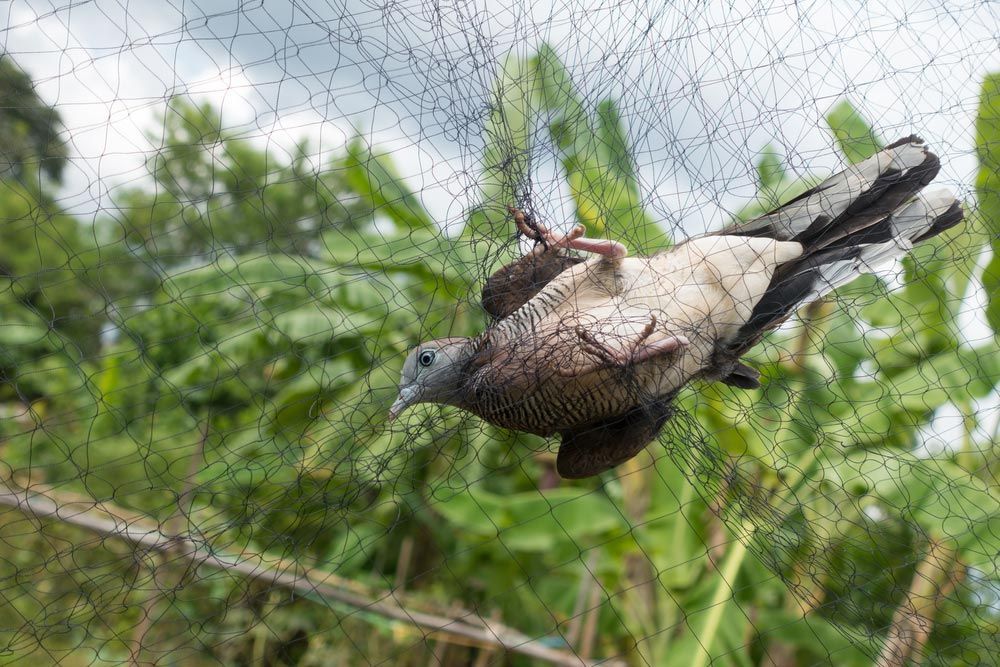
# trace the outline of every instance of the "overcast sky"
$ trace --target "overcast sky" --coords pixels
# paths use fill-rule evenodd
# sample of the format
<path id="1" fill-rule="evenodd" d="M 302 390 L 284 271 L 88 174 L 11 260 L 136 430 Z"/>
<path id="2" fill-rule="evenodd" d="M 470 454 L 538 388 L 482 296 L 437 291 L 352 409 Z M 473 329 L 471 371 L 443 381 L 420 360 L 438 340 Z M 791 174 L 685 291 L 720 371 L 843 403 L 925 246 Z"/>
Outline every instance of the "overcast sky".
<path id="1" fill-rule="evenodd" d="M 974 178 L 973 124 L 981 76 L 1000 67 L 1000 10 L 995 2 L 802 3 L 532 2 L 496 9 L 497 2 L 339 2 L 109 1 L 76 3 L 16 0 L 0 5 L 7 25 L 0 47 L 32 74 L 43 97 L 60 108 L 71 138 L 74 161 L 67 180 L 66 203 L 78 212 L 93 213 L 110 204 L 114 187 L 142 177 L 151 132 L 169 94 L 186 93 L 215 102 L 231 128 L 277 148 L 308 135 L 320 157 L 337 150 L 356 126 L 390 152 L 441 224 L 460 221 L 475 189 L 481 151 L 481 126 L 491 104 L 490 91 L 501 63 L 510 53 L 530 55 L 542 41 L 550 43 L 569 66 L 590 105 L 610 95 L 620 103 L 639 162 L 644 200 L 661 222 L 695 231 L 720 224 L 754 192 L 752 164 L 763 146 L 773 142 L 794 170 L 827 173 L 840 164 L 821 119 L 840 98 L 850 98 L 888 141 L 915 131 L 929 141 L 945 162 L 943 180 L 968 193 Z M 566 198 L 548 146 L 539 145 L 536 158 L 536 203 L 555 219 L 569 217 Z"/>

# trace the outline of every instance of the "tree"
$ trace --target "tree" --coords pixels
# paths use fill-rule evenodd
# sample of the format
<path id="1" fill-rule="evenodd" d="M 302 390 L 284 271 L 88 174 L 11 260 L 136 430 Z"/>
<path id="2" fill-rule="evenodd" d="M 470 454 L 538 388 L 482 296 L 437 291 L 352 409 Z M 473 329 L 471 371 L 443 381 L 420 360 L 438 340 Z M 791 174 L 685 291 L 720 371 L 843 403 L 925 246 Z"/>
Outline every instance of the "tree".
<path id="1" fill-rule="evenodd" d="M 59 112 L 41 100 L 38 96 L 31 78 L 13 62 L 7 54 L 0 54 L 0 136 L 4 137 L 0 148 L 0 178 L 10 178 L 23 181 L 39 170 L 56 182 L 60 180 L 68 155 L 68 149 L 61 137 L 62 126 Z"/>
<path id="2" fill-rule="evenodd" d="M 316 243 L 322 233 L 334 227 L 355 228 L 371 220 L 371 211 L 353 202 L 342 174 L 335 170 L 322 171 L 313 162 L 306 142 L 299 143 L 285 159 L 255 146 L 251 139 L 237 137 L 223 129 L 223 122 L 215 108 L 177 96 L 168 102 L 161 121 L 162 137 L 149 136 L 159 146 L 150 158 L 148 166 L 155 188 L 130 188 L 119 199 L 125 244 L 163 267 L 210 261 L 218 257 L 260 252 L 316 255 Z"/>
<path id="3" fill-rule="evenodd" d="M 65 355 L 72 359 L 95 349 L 103 320 L 104 300 L 84 274 L 95 265 L 95 252 L 79 222 L 63 212 L 50 194 L 49 187 L 59 181 L 69 153 L 61 137 L 62 127 L 59 112 L 39 98 L 30 77 L 5 54 L 0 54 L 0 304 L 4 311 L 4 326 L 0 328 L 0 373 L 6 380 L 0 387 L 0 396 L 19 396 L 27 400 L 44 392 L 31 378 L 31 369 Z M 45 174 L 52 183 L 45 183 L 41 176 Z"/>

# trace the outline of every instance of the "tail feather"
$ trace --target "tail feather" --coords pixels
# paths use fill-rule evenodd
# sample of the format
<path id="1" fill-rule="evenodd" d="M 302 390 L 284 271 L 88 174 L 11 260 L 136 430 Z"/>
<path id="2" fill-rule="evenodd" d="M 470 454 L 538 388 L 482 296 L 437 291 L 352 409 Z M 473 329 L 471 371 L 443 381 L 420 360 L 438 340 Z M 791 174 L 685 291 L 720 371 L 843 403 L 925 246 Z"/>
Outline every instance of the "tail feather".
<path id="1" fill-rule="evenodd" d="M 777 268 L 768 289 L 737 336 L 726 346 L 728 354 L 741 355 L 769 330 L 777 326 L 798 308 L 850 282 L 863 273 L 871 272 L 907 253 L 913 246 L 959 223 L 963 217 L 961 205 L 947 189 L 941 188 L 923 193 L 919 192 L 939 173 L 939 159 L 917 138 L 911 136 L 896 142 L 873 156 L 832 177 L 772 212 L 755 220 L 729 227 L 721 234 L 769 237 L 784 241 L 797 241 L 804 247 L 802 256 Z"/>
<path id="2" fill-rule="evenodd" d="M 761 236 L 783 241 L 797 241 L 817 249 L 867 222 L 866 217 L 876 215 L 882 211 L 889 212 L 910 197 L 933 179 L 940 167 L 938 158 L 927 150 L 922 141 L 915 137 L 908 137 L 816 185 L 770 213 L 748 222 L 737 224 L 723 230 L 721 234 L 732 235 Z"/>
<path id="3" fill-rule="evenodd" d="M 914 209 L 910 214 L 915 217 L 923 216 L 923 220 L 932 220 L 931 224 L 925 227 L 923 231 L 917 235 L 911 237 L 913 245 L 918 244 L 943 232 L 960 223 L 964 217 L 964 212 L 961 204 L 948 189 L 942 188 L 927 196 L 926 202 L 919 199 L 910 206 Z"/>

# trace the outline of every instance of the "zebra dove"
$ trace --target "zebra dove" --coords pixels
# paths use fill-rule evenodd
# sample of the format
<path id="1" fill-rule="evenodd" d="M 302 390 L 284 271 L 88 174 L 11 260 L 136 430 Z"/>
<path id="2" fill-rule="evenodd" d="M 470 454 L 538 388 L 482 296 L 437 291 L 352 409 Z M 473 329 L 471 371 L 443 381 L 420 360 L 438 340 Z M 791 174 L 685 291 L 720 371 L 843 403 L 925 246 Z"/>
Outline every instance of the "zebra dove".
<path id="1" fill-rule="evenodd" d="M 596 475 L 634 456 L 656 438 L 669 416 L 671 400 L 683 386 L 695 379 L 719 381 L 741 388 L 758 387 L 759 372 L 739 361 L 742 355 L 801 306 L 902 255 L 913 246 L 957 224 L 964 216 L 960 205 L 948 190 L 920 192 L 938 173 L 940 162 L 917 137 L 907 137 L 823 182 L 762 217 L 686 241 L 651 257 L 628 257 L 626 248 L 618 241 L 586 238 L 581 227 L 559 236 L 512 208 L 518 230 L 537 241 L 533 251 L 490 276 L 481 301 L 495 321 L 480 336 L 429 341 L 412 350 L 404 363 L 398 398 L 390 409 L 391 420 L 413 403 L 434 402 L 461 407 L 496 425 L 545 436 L 562 435 L 556 469 L 566 479 Z M 587 260 L 565 254 L 566 249 L 589 253 Z"/>

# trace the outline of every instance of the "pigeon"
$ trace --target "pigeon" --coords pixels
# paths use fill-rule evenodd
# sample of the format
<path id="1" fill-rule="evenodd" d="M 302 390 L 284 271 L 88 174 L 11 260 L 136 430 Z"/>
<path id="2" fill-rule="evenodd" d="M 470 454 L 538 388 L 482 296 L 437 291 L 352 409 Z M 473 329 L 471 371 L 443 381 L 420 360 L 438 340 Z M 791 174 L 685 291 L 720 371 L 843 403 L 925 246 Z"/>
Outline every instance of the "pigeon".
<path id="1" fill-rule="evenodd" d="M 760 373 L 739 358 L 804 305 L 906 254 L 914 246 L 961 222 L 962 206 L 946 188 L 921 192 L 939 172 L 940 162 L 919 137 L 909 136 L 834 175 L 762 217 L 689 239 L 650 257 L 632 257 L 619 241 L 585 237 L 582 225 L 560 236 L 517 209 L 511 209 L 518 231 L 536 242 L 533 250 L 489 277 L 481 301 L 493 321 L 478 337 L 437 339 L 415 347 L 405 360 L 397 399 L 390 409 L 390 421 L 411 405 L 427 402 L 457 406 L 497 426 L 544 436 L 562 436 L 555 468 L 564 479 L 595 476 L 631 458 L 655 440 L 672 413 L 671 403 L 683 386 L 698 379 L 748 389 L 759 387 Z"/>

